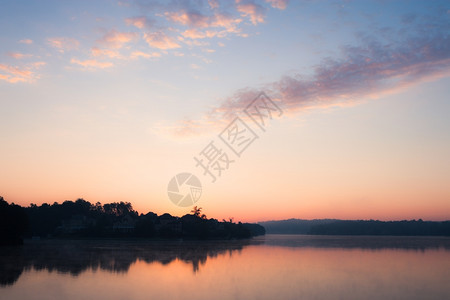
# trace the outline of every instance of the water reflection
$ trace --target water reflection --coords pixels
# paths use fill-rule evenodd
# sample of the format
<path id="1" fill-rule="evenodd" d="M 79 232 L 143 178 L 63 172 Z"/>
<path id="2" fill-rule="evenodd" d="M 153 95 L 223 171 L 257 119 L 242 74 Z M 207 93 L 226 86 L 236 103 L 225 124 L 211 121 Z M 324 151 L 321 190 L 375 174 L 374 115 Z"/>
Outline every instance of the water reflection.
<path id="1" fill-rule="evenodd" d="M 450 250 L 450 237 L 416 236 L 331 236 L 309 235 L 268 235 L 268 236 L 255 237 L 255 241 L 263 241 L 265 245 L 287 247 L 310 247 L 317 248 L 366 249 L 376 250 L 387 249 L 396 249 L 424 251 L 428 249 L 445 249 Z"/>
<path id="2" fill-rule="evenodd" d="M 177 259 L 192 264 L 192 269 L 194 273 L 198 271 L 201 265 L 205 264 L 208 258 L 226 254 L 232 255 L 236 251 L 240 251 L 246 246 L 252 244 L 262 244 L 263 241 L 246 240 L 232 241 L 120 241 L 60 240 L 50 240 L 46 241 L 27 241 L 24 246 L 16 247 L 0 247 L 0 286 L 12 285 L 16 282 L 24 270 L 32 269 L 54 271 L 61 273 L 67 273 L 76 276 L 89 269 L 95 270 L 99 269 L 116 273 L 126 273 L 132 264 L 139 260 L 148 263 L 159 262 L 165 265 Z"/>
<path id="3" fill-rule="evenodd" d="M 368 237 L 269 235 L 245 241 L 199 242 L 87 241 L 48 241 L 28 242 L 25 246 L 17 248 L 0 248 L 0 299 L 67 300 L 92 299 L 102 300 L 121 299 L 142 300 L 150 298 L 159 299 L 362 299 L 450 299 L 450 238 L 430 237 Z"/>

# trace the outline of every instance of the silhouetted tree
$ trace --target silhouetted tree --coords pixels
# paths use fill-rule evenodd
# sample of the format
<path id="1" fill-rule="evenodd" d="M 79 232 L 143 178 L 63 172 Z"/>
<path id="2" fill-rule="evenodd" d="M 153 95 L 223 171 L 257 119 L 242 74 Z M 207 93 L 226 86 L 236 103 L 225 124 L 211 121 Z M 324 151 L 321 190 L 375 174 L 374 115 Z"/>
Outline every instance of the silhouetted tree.
<path id="1" fill-rule="evenodd" d="M 13 203 L 9 205 L 0 195 L 0 245 L 22 244 L 23 242 L 22 238 L 29 225 L 29 222 L 24 210 L 22 207 Z"/>
<path id="2" fill-rule="evenodd" d="M 200 217 L 200 216 L 202 209 L 201 207 L 193 206 L 195 207 L 191 210 L 191 214 L 192 212 L 194 216 L 199 217 Z"/>

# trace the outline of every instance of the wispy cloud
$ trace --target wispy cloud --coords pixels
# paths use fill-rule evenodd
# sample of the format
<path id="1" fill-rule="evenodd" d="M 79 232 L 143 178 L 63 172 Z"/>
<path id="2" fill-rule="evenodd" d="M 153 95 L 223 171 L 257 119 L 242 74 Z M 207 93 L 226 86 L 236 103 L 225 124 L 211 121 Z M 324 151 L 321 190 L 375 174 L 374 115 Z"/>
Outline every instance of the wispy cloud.
<path id="1" fill-rule="evenodd" d="M 125 21 L 128 26 L 132 25 L 140 29 L 149 28 L 153 26 L 155 22 L 156 21 L 151 20 L 148 18 L 144 16 L 138 16 L 140 17 L 136 17 L 126 18 Z"/>
<path id="2" fill-rule="evenodd" d="M 146 58 L 150 58 L 161 57 L 161 53 L 157 52 L 147 53 L 139 51 L 135 51 L 131 53 L 130 58 L 132 59 L 141 58 L 139 57 Z"/>
<path id="3" fill-rule="evenodd" d="M 286 8 L 288 4 L 289 0 L 266 0 L 272 7 L 277 8 L 282 10 L 286 9 Z"/>
<path id="4" fill-rule="evenodd" d="M 144 39 L 148 44 L 150 47 L 159 49 L 163 50 L 179 48 L 181 47 L 179 43 L 178 44 L 175 38 L 168 35 L 166 33 L 162 31 L 158 31 L 154 32 L 144 33 Z"/>
<path id="5" fill-rule="evenodd" d="M 0 64 L 0 79 L 7 82 L 12 83 L 24 82 L 29 83 L 35 82 L 40 76 L 40 75 L 36 73 L 38 69 L 46 64 L 45 62 L 35 62 L 26 65 L 23 67 L 13 66 L 6 64 Z"/>
<path id="6" fill-rule="evenodd" d="M 204 28 L 209 26 L 209 17 L 200 13 L 196 11 L 180 11 L 176 12 L 166 12 L 165 15 L 167 19 L 173 22 L 192 27 L 200 28 Z"/>
<path id="7" fill-rule="evenodd" d="M 447 34 L 439 34 L 434 36 L 412 38 L 398 45 L 389 47 L 378 43 L 374 41 L 364 46 L 348 47 L 344 50 L 345 59 L 327 59 L 321 65 L 317 66 L 313 77 L 309 79 L 303 79 L 299 76 L 287 76 L 272 85 L 279 93 L 288 110 L 297 110 L 309 106 L 330 104 L 334 102 L 351 101 L 362 97 L 375 96 L 406 86 L 418 83 L 432 76 L 448 75 L 450 71 L 450 41 Z"/>
<path id="8" fill-rule="evenodd" d="M 263 23 L 264 22 L 265 12 L 265 8 L 259 4 L 253 1 L 247 0 L 236 0 L 237 6 L 237 11 L 240 12 L 243 17 L 249 17 L 251 21 L 255 26 L 259 23 Z"/>
<path id="9" fill-rule="evenodd" d="M 122 58 L 122 56 L 117 50 L 103 49 L 97 47 L 93 47 L 91 50 L 92 55 L 95 57 L 103 57 L 101 56 L 112 58 Z"/>
<path id="10" fill-rule="evenodd" d="M 233 16 L 229 14 L 221 12 L 215 12 L 211 15 L 205 15 L 195 11 L 183 11 L 171 12 L 166 12 L 165 15 L 168 20 L 176 23 L 190 27 L 192 31 L 192 29 L 222 28 L 230 32 L 235 31 L 237 25 L 243 20 L 239 17 Z"/>
<path id="11" fill-rule="evenodd" d="M 25 54 L 17 52 L 8 52 L 7 55 L 11 57 L 16 59 L 20 59 L 32 57 L 32 55 L 30 54 Z"/>
<path id="12" fill-rule="evenodd" d="M 194 39 L 198 39 L 211 38 L 218 35 L 218 32 L 214 31 L 206 30 L 208 31 L 199 31 L 198 29 L 192 28 L 194 29 L 189 29 L 182 32 L 182 36 L 186 38 Z"/>
<path id="13" fill-rule="evenodd" d="M 240 18 L 236 18 L 226 14 L 216 13 L 212 18 L 208 20 L 207 26 L 203 26 L 199 28 L 194 27 L 185 30 L 181 34 L 184 38 L 195 39 L 201 39 L 218 37 L 221 38 L 226 37 L 229 33 L 240 34 L 241 30 L 237 25 L 243 20 Z"/>
<path id="14" fill-rule="evenodd" d="M 434 33 L 429 33 L 404 40 L 396 44 L 382 44 L 374 40 L 360 46 L 349 46 L 345 48 L 341 59 L 324 59 L 322 63 L 316 66 L 313 76 L 303 76 L 299 74 L 283 77 L 279 80 L 265 85 L 263 89 L 270 92 L 271 97 L 278 101 L 288 115 L 314 108 L 324 108 L 334 106 L 344 106 L 353 105 L 367 99 L 398 91 L 424 81 L 450 75 L 450 41 L 449 34 L 445 31 Z M 210 126 L 211 120 L 229 120 L 237 111 L 241 111 L 257 94 L 258 90 L 250 88 L 245 88 L 236 92 L 230 97 L 224 100 L 201 117 L 199 121 L 191 120 L 181 122 L 173 131 L 176 134 L 193 134 L 200 133 Z"/>
<path id="15" fill-rule="evenodd" d="M 226 31 L 231 33 L 232 32 L 237 33 L 241 31 L 237 28 L 238 24 L 242 22 L 242 19 L 239 17 L 224 13 L 216 13 L 212 19 L 211 22 L 211 27 L 223 27 Z"/>
<path id="16" fill-rule="evenodd" d="M 103 37 L 98 40 L 97 41 L 98 44 L 108 48 L 117 49 L 123 48 L 124 44 L 125 44 L 130 42 L 134 40 L 138 37 L 138 34 L 134 32 L 120 32 L 114 29 L 108 31 Z"/>
<path id="17" fill-rule="evenodd" d="M 61 37 L 56 37 L 52 38 L 48 38 L 47 40 L 50 45 L 51 46 L 57 49 L 58 49 L 59 52 L 64 53 L 65 51 L 69 51 L 77 49 L 79 46 L 79 41 L 73 38 Z"/>
<path id="18" fill-rule="evenodd" d="M 71 60 L 72 65 L 73 64 L 79 65 L 89 70 L 98 69 L 102 69 L 109 68 L 114 66 L 114 64 L 110 62 L 103 62 L 93 59 L 81 61 L 77 59 L 73 58 Z"/>
<path id="19" fill-rule="evenodd" d="M 34 42 L 30 39 L 23 39 L 18 41 L 20 42 L 19 43 L 27 44 L 31 44 Z"/>
<path id="20" fill-rule="evenodd" d="M 219 39 L 228 37 L 232 35 L 243 37 L 247 37 L 249 35 L 242 30 L 248 25 L 243 22 L 246 18 L 254 25 L 264 22 L 267 10 L 271 8 L 286 9 L 288 0 L 243 0 L 227 1 L 210 0 L 206 1 L 190 1 L 148 2 L 143 1 L 135 2 L 135 5 L 141 9 L 141 15 L 133 17 L 125 18 L 125 23 L 142 30 L 143 38 L 150 47 L 163 50 L 181 48 L 185 46 L 194 47 L 209 46 L 209 44 L 203 42 L 195 41 L 201 39 Z"/>
<path id="21" fill-rule="evenodd" d="M 20 69 L 19 67 L 16 67 L 4 64 L 0 64 L 0 71 L 3 71 L 3 74 L 1 74 L 2 78 L 0 79 L 7 81 L 11 83 L 21 82 L 28 81 L 32 79 L 33 73 L 32 71 L 24 69 Z"/>
<path id="22" fill-rule="evenodd" d="M 46 65 L 48 63 L 41 61 L 36 61 L 38 62 L 34 62 L 29 65 L 32 66 L 32 67 L 37 69 L 41 67 Z"/>
<path id="23" fill-rule="evenodd" d="M 211 9 L 215 10 L 215 9 L 219 8 L 219 1 L 217 0 L 208 0 L 208 3 Z"/>

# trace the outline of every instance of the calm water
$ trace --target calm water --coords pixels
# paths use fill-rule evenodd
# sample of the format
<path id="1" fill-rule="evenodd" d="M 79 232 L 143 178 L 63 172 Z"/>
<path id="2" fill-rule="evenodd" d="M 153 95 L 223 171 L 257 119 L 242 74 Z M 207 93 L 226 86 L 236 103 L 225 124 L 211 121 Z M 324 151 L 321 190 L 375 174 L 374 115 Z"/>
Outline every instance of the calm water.
<path id="1" fill-rule="evenodd" d="M 79 299 L 392 299 L 450 299 L 450 238 L 422 237 L 341 237 L 286 235 L 269 235 L 248 241 L 206 242 L 84 241 L 29 241 L 22 247 L 0 248 L 0 299 L 62 299 L 66 300 Z"/>

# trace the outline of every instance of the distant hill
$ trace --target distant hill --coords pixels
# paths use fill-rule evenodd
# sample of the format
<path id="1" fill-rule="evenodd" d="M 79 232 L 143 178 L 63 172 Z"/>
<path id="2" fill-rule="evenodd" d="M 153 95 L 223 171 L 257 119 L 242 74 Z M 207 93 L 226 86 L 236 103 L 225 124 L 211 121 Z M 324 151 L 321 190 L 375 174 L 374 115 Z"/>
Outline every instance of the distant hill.
<path id="1" fill-rule="evenodd" d="M 288 219 L 286 220 L 271 221 L 261 222 L 257 223 L 263 226 L 266 230 L 266 234 L 309 234 L 312 227 L 318 225 L 326 224 L 331 223 L 338 220 L 332 219 L 317 219 L 313 220 L 293 219 Z"/>
<path id="2" fill-rule="evenodd" d="M 384 235 L 407 236 L 450 236 L 450 221 L 441 221 L 443 222 L 417 220 L 391 221 L 363 220 L 347 220 L 325 219 L 313 220 L 289 219 L 287 220 L 259 222 L 261 226 L 265 227 L 267 234 L 301 234 L 324 235 Z"/>

